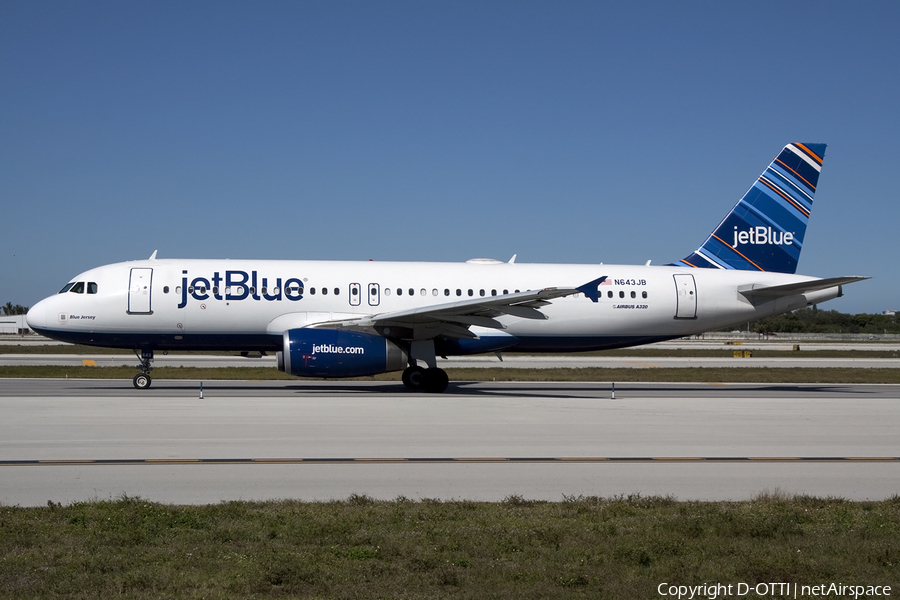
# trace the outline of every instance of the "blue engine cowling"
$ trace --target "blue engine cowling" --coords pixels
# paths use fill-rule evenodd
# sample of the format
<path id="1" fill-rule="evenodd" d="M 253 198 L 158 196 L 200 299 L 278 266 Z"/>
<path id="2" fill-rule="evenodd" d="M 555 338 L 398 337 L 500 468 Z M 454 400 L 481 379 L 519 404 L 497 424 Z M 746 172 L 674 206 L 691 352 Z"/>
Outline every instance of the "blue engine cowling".
<path id="1" fill-rule="evenodd" d="M 299 328 L 285 331 L 283 335 L 283 351 L 277 353 L 278 370 L 299 377 L 323 377 L 334 378 L 364 376 L 405 369 L 408 364 L 407 354 L 396 344 L 378 335 L 343 330 Z"/>

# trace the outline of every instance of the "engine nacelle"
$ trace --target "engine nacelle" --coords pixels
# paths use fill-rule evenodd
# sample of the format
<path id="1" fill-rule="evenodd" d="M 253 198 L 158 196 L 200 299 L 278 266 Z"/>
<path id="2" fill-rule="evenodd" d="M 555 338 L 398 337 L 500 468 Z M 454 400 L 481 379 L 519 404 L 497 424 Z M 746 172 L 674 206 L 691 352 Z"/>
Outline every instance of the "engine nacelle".
<path id="1" fill-rule="evenodd" d="M 335 378 L 373 375 L 385 372 L 403 370 L 408 364 L 408 356 L 400 347 L 383 337 L 372 334 L 331 329 L 300 328 L 285 331 L 283 335 L 283 351 L 277 353 L 278 370 L 299 377 L 322 377 Z"/>

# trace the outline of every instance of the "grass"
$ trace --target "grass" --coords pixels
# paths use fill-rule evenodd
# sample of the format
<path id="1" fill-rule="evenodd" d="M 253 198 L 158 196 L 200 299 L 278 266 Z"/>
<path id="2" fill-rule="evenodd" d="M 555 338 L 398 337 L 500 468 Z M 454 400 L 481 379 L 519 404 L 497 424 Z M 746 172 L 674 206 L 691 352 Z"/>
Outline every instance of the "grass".
<path id="1" fill-rule="evenodd" d="M 633 369 L 629 368 L 567 368 L 527 369 L 499 368 L 448 368 L 447 372 L 452 382 L 476 381 L 621 382 L 694 382 L 717 383 L 839 383 L 854 384 L 865 383 L 900 384 L 900 369 L 830 368 L 707 368 L 702 367 Z M 244 367 L 203 368 L 199 367 L 158 367 L 150 373 L 156 381 L 173 380 L 211 381 L 216 380 L 270 380 L 303 381 L 295 377 L 286 375 L 273 368 Z M 139 370 L 135 367 L 35 366 L 0 366 L 0 378 L 60 378 L 131 379 Z M 362 381 L 400 381 L 400 373 L 387 373 L 377 376 L 350 379 Z"/>
<path id="2" fill-rule="evenodd" d="M 900 383 L 900 369 L 826 368 L 708 368 L 701 367 L 633 369 L 629 368 L 587 368 L 524 369 L 446 369 L 452 381 L 539 381 L 562 382 L 683 382 L 718 383 L 781 383 L 790 384 L 813 383 L 870 383 L 893 384 Z"/>
<path id="3" fill-rule="evenodd" d="M 36 343 L 10 344 L 0 344 L 0 354 L 56 355 L 85 355 L 92 356 L 115 355 L 129 355 L 134 356 L 134 350 L 118 348 L 108 348 L 76 344 L 46 344 Z M 172 355 L 213 355 L 240 356 L 240 352 L 216 351 L 171 351 Z"/>
<path id="4" fill-rule="evenodd" d="M 900 495 L 878 503 L 785 496 L 775 493 L 747 502 L 678 502 L 671 498 L 567 498 L 560 502 L 534 502 L 514 495 L 499 503 L 399 499 L 380 502 L 362 495 L 335 502 L 232 502 L 203 506 L 171 506 L 134 498 L 29 508 L 0 506 L 0 599 L 72 598 L 208 598 L 460 598 L 656 598 L 658 584 L 790 582 L 808 585 L 835 582 L 900 586 Z M 452 381 L 617 381 L 789 383 L 900 383 L 900 369 L 819 369 L 695 368 L 605 369 L 594 368 L 526 369 L 447 369 Z M 298 381 L 273 369 L 164 367 L 152 371 L 156 380 L 275 379 Z M 0 377 L 75 377 L 129 379 L 137 372 L 134 367 L 26 367 L 0 367 Z M 399 382 L 399 373 L 360 379 Z M 656 356 L 629 350 L 627 356 Z"/>
<path id="5" fill-rule="evenodd" d="M 900 582 L 900 496 L 875 503 L 772 495 L 745 502 L 677 502 L 668 497 L 568 498 L 560 502 L 533 502 L 514 495 L 499 503 L 456 501 L 377 501 L 362 495 L 335 502 L 233 502 L 204 506 L 168 506 L 134 498 L 33 508 L 0 507 L 0 598 L 402 598 L 653 598 L 660 583 L 682 584 L 755 582 L 846 583 L 895 586 Z"/>
<path id="6" fill-rule="evenodd" d="M 286 375 L 274 368 L 248 367 L 224 367 L 220 368 L 186 367 L 161 367 L 152 369 L 151 374 L 154 380 L 272 380 L 298 381 L 296 377 Z M 79 378 L 102 379 L 132 379 L 139 371 L 136 363 L 135 366 L 95 367 L 75 366 L 0 366 L 0 378 Z"/>

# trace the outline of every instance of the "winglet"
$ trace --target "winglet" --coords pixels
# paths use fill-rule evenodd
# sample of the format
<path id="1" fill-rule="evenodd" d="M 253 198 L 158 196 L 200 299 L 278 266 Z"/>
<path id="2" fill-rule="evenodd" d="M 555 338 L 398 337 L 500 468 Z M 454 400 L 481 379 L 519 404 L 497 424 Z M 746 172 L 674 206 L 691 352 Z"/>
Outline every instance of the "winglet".
<path id="1" fill-rule="evenodd" d="M 156 260 L 156 258 L 158 250 L 154 250 L 154 251 L 150 257 L 149 256 L 149 260 Z"/>
<path id="2" fill-rule="evenodd" d="M 604 282 L 609 276 L 603 276 L 576 288 L 578 290 L 583 293 L 595 303 L 599 301 L 598 286 Z"/>

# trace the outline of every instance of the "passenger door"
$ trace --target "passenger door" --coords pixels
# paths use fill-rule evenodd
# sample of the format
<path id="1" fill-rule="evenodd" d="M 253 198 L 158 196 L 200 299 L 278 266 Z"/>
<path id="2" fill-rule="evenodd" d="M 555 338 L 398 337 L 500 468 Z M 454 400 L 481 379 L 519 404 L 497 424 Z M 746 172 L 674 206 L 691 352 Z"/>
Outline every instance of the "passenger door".
<path id="1" fill-rule="evenodd" d="M 152 314 L 151 299 L 152 274 L 153 268 L 132 268 L 130 273 L 127 314 Z"/>
<path id="2" fill-rule="evenodd" d="M 694 278 L 692 274 L 674 274 L 677 298 L 676 318 L 693 319 L 697 317 L 697 301 L 696 286 Z"/>

